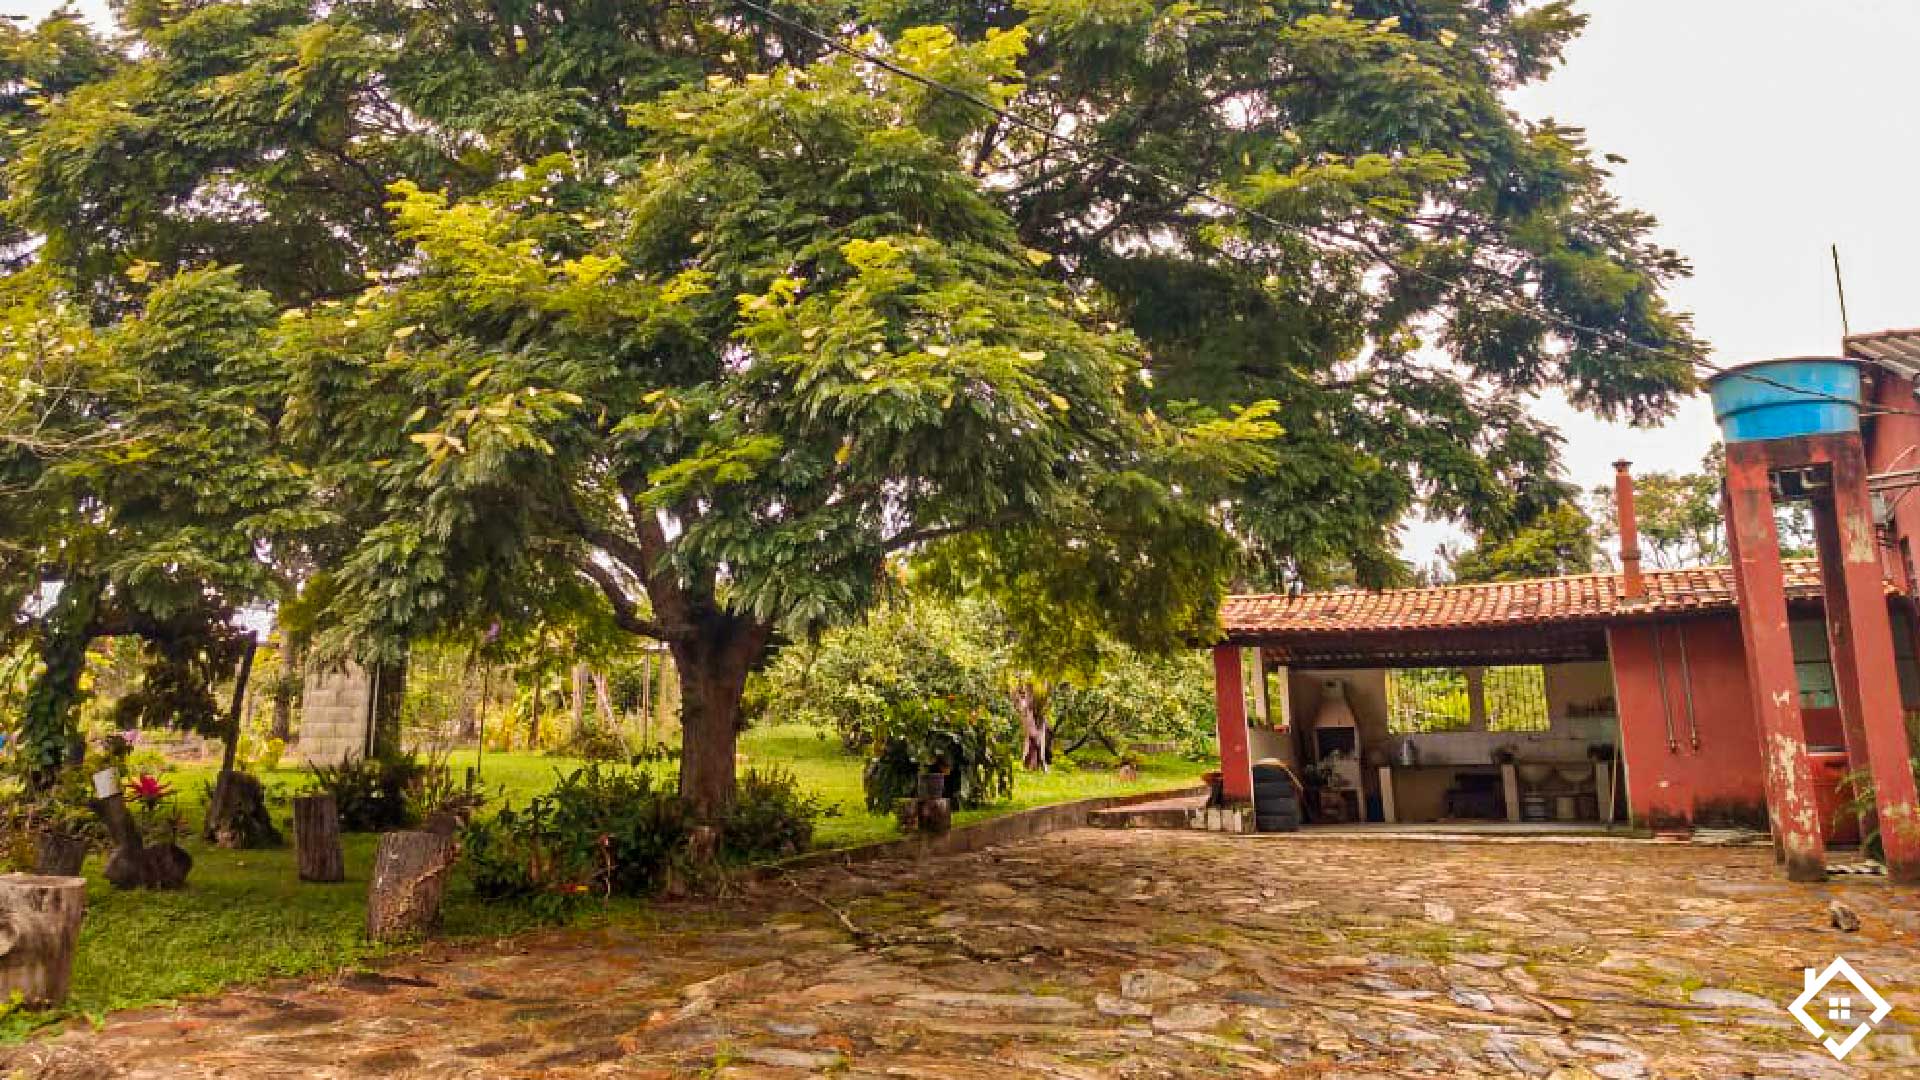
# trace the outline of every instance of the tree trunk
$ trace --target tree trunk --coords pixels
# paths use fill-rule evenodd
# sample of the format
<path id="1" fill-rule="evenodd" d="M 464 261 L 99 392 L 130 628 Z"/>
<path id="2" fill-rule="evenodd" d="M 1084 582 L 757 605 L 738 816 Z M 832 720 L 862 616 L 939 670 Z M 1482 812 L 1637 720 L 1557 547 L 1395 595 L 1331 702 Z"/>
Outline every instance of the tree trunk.
<path id="1" fill-rule="evenodd" d="M 733 801 L 736 789 L 735 763 L 741 704 L 747 675 L 767 643 L 771 629 L 730 616 L 714 616 L 699 639 L 673 643 L 673 655 L 680 675 L 682 740 L 680 792 L 700 820 L 717 819 Z"/>
<path id="2" fill-rule="evenodd" d="M 1021 680 L 1015 685 L 1012 695 L 1012 702 L 1022 725 L 1023 737 L 1023 767 L 1033 771 L 1045 771 L 1049 769 L 1053 750 L 1053 736 L 1047 711 L 1049 695 L 1046 689 L 1035 682 Z"/>
<path id="3" fill-rule="evenodd" d="M 455 858 L 455 845 L 452 837 L 428 831 L 400 831 L 381 834 L 369 887 L 366 933 L 373 941 L 389 941 L 426 932 L 437 924 L 449 870 Z"/>
<path id="4" fill-rule="evenodd" d="M 571 716 L 573 737 L 577 738 L 586 732 L 586 705 L 587 669 L 586 664 L 576 663 L 571 668 L 571 678 L 569 708 Z"/>
<path id="5" fill-rule="evenodd" d="M 612 730 L 618 725 L 606 675 L 599 672 L 592 672 L 590 676 L 594 690 L 598 714 L 603 728 Z"/>
<path id="6" fill-rule="evenodd" d="M 24 1005 L 56 1005 L 65 1002 L 68 992 L 76 942 L 85 906 L 85 882 L 84 878 L 8 874 L 0 877 L 0 1001 L 11 1001 L 17 994 Z"/>
<path id="7" fill-rule="evenodd" d="M 345 880 L 339 818 L 335 799 L 332 794 L 322 793 L 293 798 L 293 822 L 299 880 L 311 882 L 337 882 Z"/>
<path id="8" fill-rule="evenodd" d="M 408 671 L 408 661 L 404 659 L 394 662 L 383 662 L 373 666 L 374 694 L 370 755 L 373 759 L 388 759 L 399 755 L 404 750 L 403 709 Z"/>
<path id="9" fill-rule="evenodd" d="M 286 741 L 291 738 L 294 700 L 302 681 L 305 665 L 305 649 L 296 644 L 292 635 L 284 634 L 280 660 L 280 669 L 273 691 L 270 737 Z"/>
<path id="10" fill-rule="evenodd" d="M 27 770 L 28 788 L 36 793 L 53 787 L 61 768 L 69 758 L 87 649 L 95 633 L 95 621 L 105 589 L 104 579 L 77 577 L 68 580 L 48 613 L 41 618 L 39 627 L 41 672 L 30 685 L 23 704 L 19 754 Z"/>

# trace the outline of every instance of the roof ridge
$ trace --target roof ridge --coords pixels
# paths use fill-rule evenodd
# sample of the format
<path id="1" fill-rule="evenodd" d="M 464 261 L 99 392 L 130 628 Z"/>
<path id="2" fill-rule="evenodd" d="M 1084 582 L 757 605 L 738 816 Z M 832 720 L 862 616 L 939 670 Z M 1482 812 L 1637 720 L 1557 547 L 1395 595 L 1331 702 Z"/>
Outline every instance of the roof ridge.
<path id="1" fill-rule="evenodd" d="M 1619 580 L 1623 575 L 1621 571 L 1614 570 L 1486 582 L 1461 582 L 1382 589 L 1368 588 L 1341 588 L 1293 593 L 1270 592 L 1256 593 L 1229 593 L 1226 598 L 1240 600 L 1281 599 L 1290 600 L 1313 596 L 1379 595 L 1446 591 L 1459 592 L 1544 585 L 1557 582 L 1581 582 L 1604 579 Z M 1720 573 L 1731 574 L 1731 564 L 1717 563 L 1701 566 L 1644 569 L 1643 577 L 1667 577 L 1687 574 Z M 1782 559 L 1783 568 L 1817 566 L 1819 560 L 1812 558 Z"/>

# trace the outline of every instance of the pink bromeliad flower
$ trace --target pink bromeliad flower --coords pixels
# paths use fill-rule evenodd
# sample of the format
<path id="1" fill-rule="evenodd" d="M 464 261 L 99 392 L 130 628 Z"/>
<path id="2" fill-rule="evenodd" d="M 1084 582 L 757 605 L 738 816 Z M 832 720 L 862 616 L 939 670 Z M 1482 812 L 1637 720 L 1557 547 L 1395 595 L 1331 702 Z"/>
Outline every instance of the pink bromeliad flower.
<path id="1" fill-rule="evenodd" d="M 144 773 L 127 783 L 127 794 L 149 811 L 156 807 L 160 802 L 173 794 L 173 789 L 152 775 Z"/>

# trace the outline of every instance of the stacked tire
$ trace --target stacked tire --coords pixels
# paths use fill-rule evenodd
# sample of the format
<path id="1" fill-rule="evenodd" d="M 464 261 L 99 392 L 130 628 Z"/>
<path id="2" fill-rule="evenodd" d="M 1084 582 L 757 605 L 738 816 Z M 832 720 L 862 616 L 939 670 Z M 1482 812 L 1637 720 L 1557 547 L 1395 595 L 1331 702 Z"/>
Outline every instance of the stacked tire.
<path id="1" fill-rule="evenodd" d="M 1284 832 L 1297 831 L 1301 824 L 1300 793 L 1290 772 L 1283 766 L 1276 764 L 1256 764 L 1253 768 L 1253 797 L 1257 830 L 1263 832 Z"/>

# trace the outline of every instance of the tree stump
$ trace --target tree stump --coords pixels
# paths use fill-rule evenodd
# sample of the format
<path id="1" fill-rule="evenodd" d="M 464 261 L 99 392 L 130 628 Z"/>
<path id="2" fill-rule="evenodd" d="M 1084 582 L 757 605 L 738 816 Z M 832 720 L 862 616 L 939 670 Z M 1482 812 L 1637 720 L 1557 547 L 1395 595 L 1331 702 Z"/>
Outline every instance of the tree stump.
<path id="1" fill-rule="evenodd" d="M 181 887 L 193 866 L 190 855 L 174 843 L 147 845 L 125 804 L 124 796 L 115 794 L 103 799 L 93 799 L 92 806 L 103 821 L 116 846 L 106 863 L 103 873 L 110 883 L 122 889 L 138 888 L 169 889 Z"/>
<path id="2" fill-rule="evenodd" d="M 293 824 L 299 880 L 309 882 L 339 882 L 345 879 L 338 811 L 334 796 L 330 792 L 293 798 Z"/>
<path id="3" fill-rule="evenodd" d="M 54 1005 L 62 1003 L 68 995 L 75 945 L 85 905 L 85 880 L 79 877 L 8 874 L 0 876 L 0 1001 L 11 1000 L 16 992 L 26 1005 Z"/>
<path id="4" fill-rule="evenodd" d="M 366 928 L 370 940 L 387 941 L 425 932 L 437 924 L 449 870 L 455 858 L 456 847 L 451 837 L 427 831 L 400 831 L 381 834 L 370 881 Z"/>
<path id="5" fill-rule="evenodd" d="M 205 838 L 224 848 L 237 849 L 275 848 L 283 845 L 284 839 L 271 820 L 262 783 L 250 774 L 229 770 L 220 772 L 207 810 L 204 832 Z"/>
<path id="6" fill-rule="evenodd" d="M 35 870 L 36 874 L 52 877 L 78 877 L 90 846 L 86 837 L 67 835 L 63 833 L 49 832 L 38 837 Z"/>

